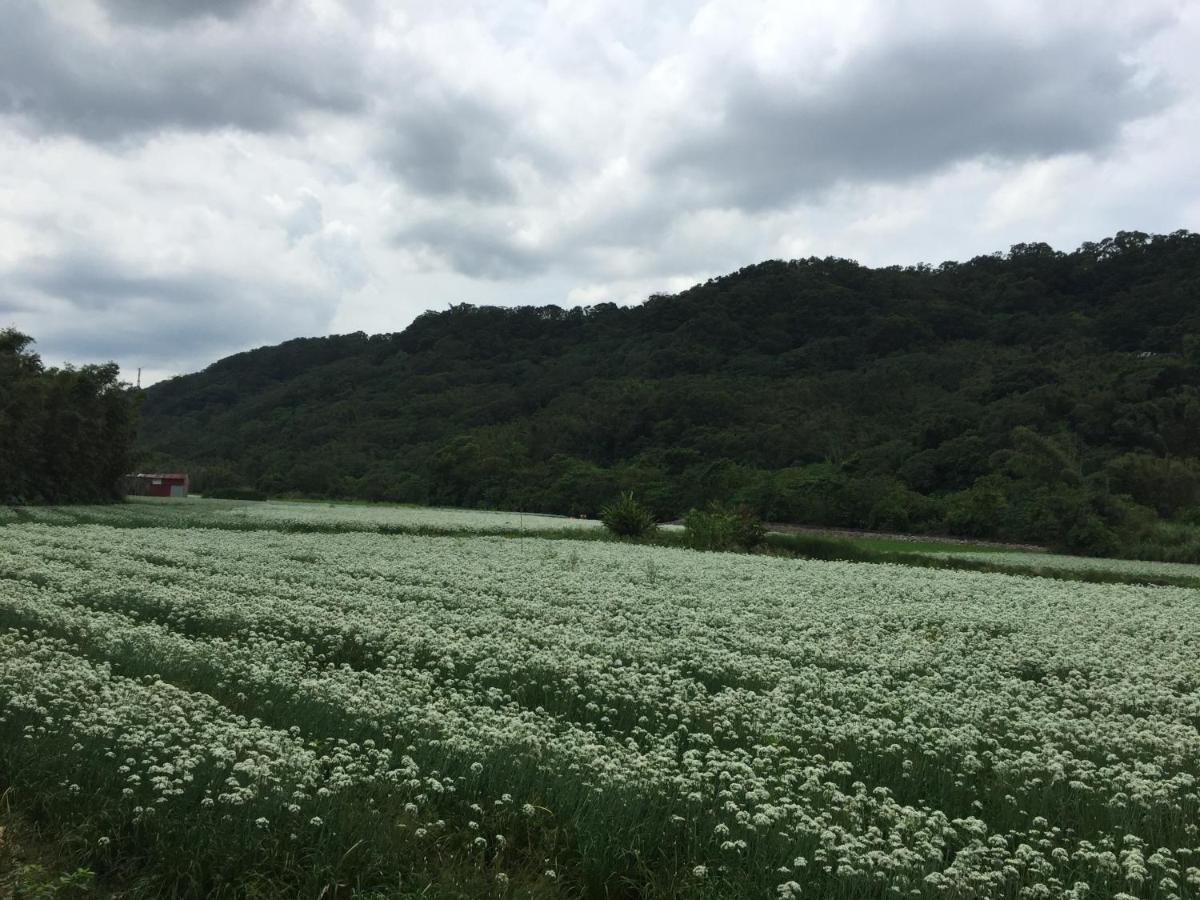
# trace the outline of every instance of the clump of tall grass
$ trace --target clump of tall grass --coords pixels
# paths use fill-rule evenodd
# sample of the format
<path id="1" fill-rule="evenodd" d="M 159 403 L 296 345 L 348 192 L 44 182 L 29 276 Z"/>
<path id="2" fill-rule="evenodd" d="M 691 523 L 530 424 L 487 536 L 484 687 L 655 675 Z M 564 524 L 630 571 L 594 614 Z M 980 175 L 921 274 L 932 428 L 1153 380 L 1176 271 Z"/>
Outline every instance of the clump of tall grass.
<path id="1" fill-rule="evenodd" d="M 750 510 L 734 508 L 715 502 L 703 509 L 692 509 L 684 516 L 685 544 L 693 549 L 715 551 L 747 551 L 756 549 L 764 543 L 766 532 L 760 520 Z"/>

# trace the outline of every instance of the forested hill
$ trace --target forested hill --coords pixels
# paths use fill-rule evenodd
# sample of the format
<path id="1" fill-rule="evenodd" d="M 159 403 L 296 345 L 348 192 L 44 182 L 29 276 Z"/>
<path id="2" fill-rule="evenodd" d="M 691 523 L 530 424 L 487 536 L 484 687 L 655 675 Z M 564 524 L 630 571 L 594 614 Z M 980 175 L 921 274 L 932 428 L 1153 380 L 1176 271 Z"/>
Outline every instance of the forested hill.
<path id="1" fill-rule="evenodd" d="M 896 529 L 944 530 L 1098 548 L 1119 533 L 1145 532 L 1154 514 L 1186 520 L 1200 499 L 1200 237 L 1184 231 L 1162 236 L 1124 232 L 1066 254 L 1035 243 L 963 263 L 874 269 L 834 258 L 765 262 L 637 306 L 491 308 L 463 305 L 424 314 L 402 333 L 302 339 L 231 356 L 198 373 L 157 384 L 146 394 L 140 441 L 146 463 L 190 468 L 202 487 L 589 514 L 626 488 L 668 517 L 713 499 L 747 504 L 771 520 Z"/>

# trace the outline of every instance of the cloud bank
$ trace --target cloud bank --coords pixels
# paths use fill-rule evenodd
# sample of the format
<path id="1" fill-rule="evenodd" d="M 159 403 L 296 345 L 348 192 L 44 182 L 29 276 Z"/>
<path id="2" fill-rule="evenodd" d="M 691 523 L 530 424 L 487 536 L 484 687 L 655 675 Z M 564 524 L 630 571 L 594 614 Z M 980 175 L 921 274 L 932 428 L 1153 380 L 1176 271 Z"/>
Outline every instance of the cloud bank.
<path id="1" fill-rule="evenodd" d="M 637 4 L 623 2 L 395 4 L 381 0 L 164 0 L 5 0 L 0 49 L 0 321 L 32 332 L 48 362 L 118 359 L 127 374 L 142 366 L 150 379 L 197 369 L 230 352 L 303 334 L 401 329 L 421 311 L 451 303 L 631 302 L 766 258 L 834 254 L 884 264 L 963 258 L 1032 239 L 1067 248 L 1127 228 L 1158 231 L 1200 227 L 1200 63 L 1200 14 L 1191 3 L 1035 3 L 733 2 Z"/>

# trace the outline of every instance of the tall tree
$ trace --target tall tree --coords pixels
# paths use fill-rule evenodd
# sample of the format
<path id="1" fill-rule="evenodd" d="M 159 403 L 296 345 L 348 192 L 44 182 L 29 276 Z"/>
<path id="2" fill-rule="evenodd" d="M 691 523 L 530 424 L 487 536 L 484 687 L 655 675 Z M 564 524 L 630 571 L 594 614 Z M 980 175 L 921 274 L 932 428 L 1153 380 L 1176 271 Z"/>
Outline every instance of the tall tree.
<path id="1" fill-rule="evenodd" d="M 121 477 L 128 469 L 131 447 L 136 428 L 136 397 L 129 387 L 119 382 L 119 368 L 113 363 L 78 367 L 46 368 L 32 348 L 33 339 L 11 328 L 0 331 L 0 503 L 105 502 L 121 497 Z"/>

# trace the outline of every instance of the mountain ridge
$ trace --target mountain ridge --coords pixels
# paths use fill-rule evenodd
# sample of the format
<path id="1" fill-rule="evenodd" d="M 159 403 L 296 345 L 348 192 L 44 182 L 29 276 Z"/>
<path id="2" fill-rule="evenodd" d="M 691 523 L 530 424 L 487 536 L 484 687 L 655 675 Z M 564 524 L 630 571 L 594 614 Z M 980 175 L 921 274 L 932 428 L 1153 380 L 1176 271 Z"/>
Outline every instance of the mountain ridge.
<path id="1" fill-rule="evenodd" d="M 147 390 L 139 446 L 146 461 L 194 468 L 201 487 L 591 514 L 619 490 L 634 490 L 665 517 L 715 499 L 741 503 L 774 520 L 855 527 L 946 528 L 961 533 L 1062 544 L 1072 529 L 1102 533 L 1127 527 L 1130 516 L 1176 518 L 1200 499 L 1200 235 L 1179 230 L 1166 236 L 1127 232 L 1064 254 L 1044 244 L 1024 244 L 963 263 L 873 268 L 838 258 L 767 261 L 631 307 L 477 307 L 466 304 L 423 314 L 400 333 L 302 338 L 229 356 L 195 374 L 162 381 Z M 1035 489 L 1016 471 L 1022 457 L 1061 457 L 1056 476 Z M 1044 515 L 1048 492 L 1077 494 L 1064 511 Z"/>

